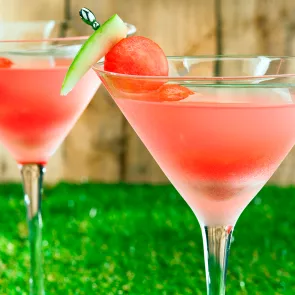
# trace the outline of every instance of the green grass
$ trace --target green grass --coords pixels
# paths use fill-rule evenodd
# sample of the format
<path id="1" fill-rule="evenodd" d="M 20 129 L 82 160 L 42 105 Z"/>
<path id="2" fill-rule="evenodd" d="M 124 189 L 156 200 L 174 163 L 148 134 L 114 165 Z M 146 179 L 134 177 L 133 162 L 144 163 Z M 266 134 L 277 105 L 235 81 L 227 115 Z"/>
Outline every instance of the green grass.
<path id="1" fill-rule="evenodd" d="M 198 222 L 186 204 L 171 186 L 125 185 L 105 185 L 91 184 L 75 185 L 61 184 L 53 188 L 46 189 L 43 203 L 45 276 L 47 294 L 85 294 L 90 295 L 95 294 L 108 295 L 130 294 L 134 295 L 205 294 L 205 284 L 202 243 Z M 295 294 L 295 188 L 284 189 L 273 187 L 266 187 L 244 212 L 236 226 L 229 264 L 227 284 L 227 294 L 268 294 Z M 0 204 L 1 208 L 0 221 L 0 294 L 28 294 L 28 276 L 29 258 L 26 223 L 21 187 L 17 185 L 0 185 Z"/>

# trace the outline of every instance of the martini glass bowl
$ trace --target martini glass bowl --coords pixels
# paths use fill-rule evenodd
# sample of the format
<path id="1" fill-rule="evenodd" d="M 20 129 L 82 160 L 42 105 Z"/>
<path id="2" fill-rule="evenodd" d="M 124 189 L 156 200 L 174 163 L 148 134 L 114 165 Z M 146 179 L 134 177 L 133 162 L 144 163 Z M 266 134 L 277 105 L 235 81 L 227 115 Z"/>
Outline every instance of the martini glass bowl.
<path id="1" fill-rule="evenodd" d="M 295 144 L 295 106 L 294 102 L 295 72 L 295 58 L 287 57 L 246 56 L 213 56 L 191 57 L 168 57 L 169 67 L 169 77 L 127 75 L 104 71 L 104 63 L 98 63 L 93 67 L 120 109 L 166 175 L 193 211 L 199 222 L 203 237 L 207 290 L 207 295 L 224 295 L 227 263 L 232 234 L 236 223 L 241 213 L 268 180 Z M 190 95 L 183 96 L 162 89 L 181 89 L 187 88 L 192 91 Z"/>

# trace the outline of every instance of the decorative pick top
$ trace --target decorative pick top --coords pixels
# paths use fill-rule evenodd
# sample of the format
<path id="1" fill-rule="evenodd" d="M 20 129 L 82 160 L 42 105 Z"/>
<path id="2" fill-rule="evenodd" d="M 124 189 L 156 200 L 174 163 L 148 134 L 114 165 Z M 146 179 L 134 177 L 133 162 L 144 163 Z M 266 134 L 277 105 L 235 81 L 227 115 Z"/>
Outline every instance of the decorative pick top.
<path id="1" fill-rule="evenodd" d="M 97 30 L 100 26 L 99 22 L 97 22 L 96 18 L 93 12 L 89 9 L 84 7 L 79 12 L 79 14 L 81 18 L 85 23 L 89 25 L 95 30 Z"/>

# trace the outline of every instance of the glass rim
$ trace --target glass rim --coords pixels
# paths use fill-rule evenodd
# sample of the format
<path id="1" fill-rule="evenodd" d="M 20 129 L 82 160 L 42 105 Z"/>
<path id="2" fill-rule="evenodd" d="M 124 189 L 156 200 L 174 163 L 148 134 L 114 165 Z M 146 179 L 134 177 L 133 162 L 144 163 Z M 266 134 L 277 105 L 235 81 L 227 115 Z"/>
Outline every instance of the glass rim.
<path id="1" fill-rule="evenodd" d="M 295 77 L 295 73 L 281 74 L 253 75 L 240 75 L 232 76 L 234 75 L 216 76 L 204 76 L 200 75 L 192 76 L 187 75 L 179 76 L 151 76 L 137 75 L 123 74 L 104 70 L 102 67 L 104 65 L 104 61 L 100 61 L 95 64 L 92 67 L 95 71 L 101 75 L 107 75 L 116 77 L 121 78 L 131 79 L 150 80 L 159 80 L 180 81 L 187 80 L 192 81 L 209 82 L 213 82 L 248 81 L 260 79 L 267 79 L 288 78 Z M 187 59 L 188 60 L 203 60 L 203 61 L 212 59 L 213 61 L 238 60 L 248 60 L 255 59 L 263 57 L 272 60 L 282 60 L 280 61 L 291 59 L 295 61 L 295 56 L 278 56 L 256 55 L 201 55 L 197 56 L 167 56 L 168 61 L 173 61 L 171 60 L 179 61 Z M 284 83 L 278 83 L 274 82 L 274 84 L 286 84 Z M 243 87 L 248 84 L 242 83 Z M 291 84 L 295 87 L 295 82 Z M 250 86 L 255 84 L 249 83 Z"/>

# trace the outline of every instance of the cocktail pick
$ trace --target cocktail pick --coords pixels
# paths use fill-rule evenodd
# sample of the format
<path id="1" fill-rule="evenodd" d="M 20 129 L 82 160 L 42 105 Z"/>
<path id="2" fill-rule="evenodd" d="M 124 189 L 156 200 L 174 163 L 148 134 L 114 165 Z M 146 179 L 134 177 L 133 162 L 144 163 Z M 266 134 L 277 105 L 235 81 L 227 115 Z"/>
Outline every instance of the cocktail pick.
<path id="1" fill-rule="evenodd" d="M 96 30 L 100 27 L 100 23 L 96 20 L 96 18 L 94 14 L 90 9 L 83 7 L 79 12 L 79 14 L 81 18 L 85 23 L 89 25 L 95 30 Z"/>

